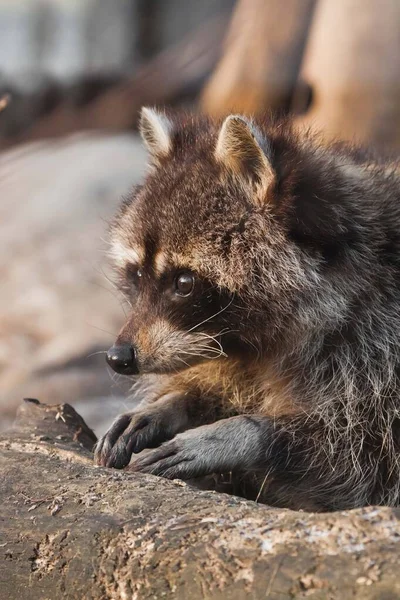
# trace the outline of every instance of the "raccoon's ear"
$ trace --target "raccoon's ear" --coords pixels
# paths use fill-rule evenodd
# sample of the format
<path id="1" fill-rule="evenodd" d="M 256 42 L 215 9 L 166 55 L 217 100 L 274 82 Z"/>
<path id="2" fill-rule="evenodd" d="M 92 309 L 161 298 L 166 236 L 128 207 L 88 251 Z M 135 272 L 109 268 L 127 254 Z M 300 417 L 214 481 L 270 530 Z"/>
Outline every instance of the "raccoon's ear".
<path id="1" fill-rule="evenodd" d="M 143 107 L 141 111 L 139 123 L 139 130 L 142 138 L 153 160 L 156 162 L 161 158 L 166 157 L 170 152 L 172 148 L 172 140 L 171 136 L 172 130 L 172 123 L 165 115 L 147 107 Z"/>
<path id="2" fill-rule="evenodd" d="M 258 129 L 248 120 L 244 117 L 237 115 L 230 115 L 224 121 L 219 134 L 215 152 L 215 157 L 217 161 L 225 165 L 227 169 L 237 175 L 242 175 L 251 181 L 259 191 L 265 192 L 276 177 L 271 162 L 262 148 L 263 144 L 262 135 Z"/>

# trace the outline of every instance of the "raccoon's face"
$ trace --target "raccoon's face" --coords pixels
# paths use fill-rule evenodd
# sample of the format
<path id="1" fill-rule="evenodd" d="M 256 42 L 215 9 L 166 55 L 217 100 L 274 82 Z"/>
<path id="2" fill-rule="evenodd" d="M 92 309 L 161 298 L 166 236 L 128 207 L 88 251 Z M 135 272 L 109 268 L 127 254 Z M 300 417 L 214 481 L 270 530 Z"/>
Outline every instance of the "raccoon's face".
<path id="1" fill-rule="evenodd" d="M 156 270 L 154 264 L 137 265 L 130 263 L 127 269 L 122 286 L 131 303 L 131 313 L 114 346 L 108 353 L 108 362 L 116 371 L 128 374 L 147 372 L 163 373 L 176 372 L 206 360 L 225 359 L 228 346 L 233 342 L 235 331 L 232 327 L 232 312 L 228 311 L 232 305 L 233 299 L 228 292 L 222 290 L 190 269 L 167 264 L 160 275 Z"/>
<path id="2" fill-rule="evenodd" d="M 277 273 L 284 279 L 284 270 L 273 260 L 280 254 L 273 249 L 283 244 L 278 231 L 263 241 L 262 258 L 257 255 L 257 237 L 264 240 L 269 217 L 257 199 L 266 196 L 274 176 L 271 167 L 250 123 L 238 117 L 228 117 L 219 132 L 211 129 L 198 140 L 190 126 L 175 129 L 166 117 L 148 109 L 142 109 L 141 133 L 149 150 L 153 165 L 144 185 L 124 204 L 112 228 L 112 252 L 120 277 L 120 285 L 131 306 L 131 314 L 106 359 L 115 371 L 126 374 L 145 372 L 167 373 L 181 370 L 207 360 L 224 360 L 231 355 L 251 358 L 259 353 L 256 341 L 259 325 L 256 305 L 252 311 L 243 299 L 260 280 L 259 271 L 265 269 L 266 255 L 270 263 L 271 285 L 279 288 Z"/>

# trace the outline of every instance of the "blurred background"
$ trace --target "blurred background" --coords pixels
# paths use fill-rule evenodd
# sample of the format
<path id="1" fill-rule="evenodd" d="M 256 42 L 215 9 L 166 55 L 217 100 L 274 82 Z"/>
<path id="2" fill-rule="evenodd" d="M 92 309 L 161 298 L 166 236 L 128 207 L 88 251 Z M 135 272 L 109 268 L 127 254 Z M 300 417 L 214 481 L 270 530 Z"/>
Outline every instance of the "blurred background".
<path id="1" fill-rule="evenodd" d="M 104 352 L 112 343 L 124 319 L 124 308 L 114 287 L 107 257 L 107 225 L 123 195 L 144 176 L 146 157 L 136 132 L 138 112 L 142 104 L 183 108 L 220 116 L 232 111 L 253 114 L 292 114 L 298 127 L 312 127 L 322 131 L 321 144 L 332 139 L 356 140 L 388 155 L 398 155 L 400 144 L 400 0 L 0 0 L 0 429 L 9 426 L 22 397 L 36 397 L 48 403 L 71 402 L 99 435 L 117 413 L 129 409 L 129 380 L 111 374 L 104 362 Z"/>

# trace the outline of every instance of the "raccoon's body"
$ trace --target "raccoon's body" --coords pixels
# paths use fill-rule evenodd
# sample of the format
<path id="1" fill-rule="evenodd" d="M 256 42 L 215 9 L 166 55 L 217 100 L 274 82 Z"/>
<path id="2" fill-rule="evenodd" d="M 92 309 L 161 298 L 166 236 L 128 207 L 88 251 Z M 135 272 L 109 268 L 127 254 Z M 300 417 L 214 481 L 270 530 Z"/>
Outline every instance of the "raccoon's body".
<path id="1" fill-rule="evenodd" d="M 99 464 L 121 468 L 131 462 L 130 468 L 173 478 L 189 479 L 228 472 L 246 496 L 276 505 L 317 510 L 339 509 L 369 504 L 400 504 L 400 177 L 395 164 L 379 164 L 368 159 L 359 150 L 337 145 L 325 149 L 309 134 L 295 134 L 288 123 L 256 123 L 239 116 L 230 116 L 221 124 L 202 118 L 172 119 L 148 109 L 142 109 L 141 132 L 152 158 L 152 168 L 144 184 L 125 202 L 112 228 L 112 251 L 120 274 L 121 286 L 132 305 L 132 313 L 107 358 L 117 372 L 141 375 L 136 382 L 144 401 L 136 412 L 120 416 L 98 445 L 95 458 Z M 156 384 L 146 391 L 148 373 L 159 373 Z M 141 455 L 143 448 L 156 448 Z"/>

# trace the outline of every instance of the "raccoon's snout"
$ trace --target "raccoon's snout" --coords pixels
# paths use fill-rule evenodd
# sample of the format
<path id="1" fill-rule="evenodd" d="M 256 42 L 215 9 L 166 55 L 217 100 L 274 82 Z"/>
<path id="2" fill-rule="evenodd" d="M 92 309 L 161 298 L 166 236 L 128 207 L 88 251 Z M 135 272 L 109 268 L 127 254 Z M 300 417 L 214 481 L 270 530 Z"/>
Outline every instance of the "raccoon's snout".
<path id="1" fill-rule="evenodd" d="M 107 362 L 112 369 L 119 374 L 128 375 L 138 374 L 139 371 L 134 347 L 129 344 L 115 344 L 108 350 L 106 357 Z"/>

